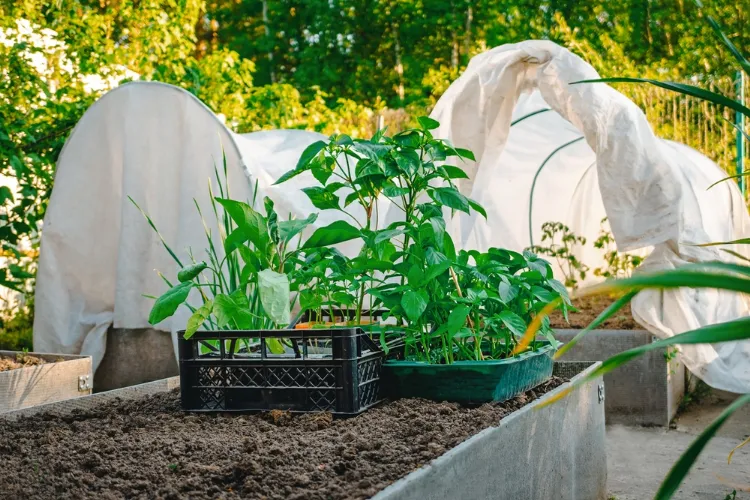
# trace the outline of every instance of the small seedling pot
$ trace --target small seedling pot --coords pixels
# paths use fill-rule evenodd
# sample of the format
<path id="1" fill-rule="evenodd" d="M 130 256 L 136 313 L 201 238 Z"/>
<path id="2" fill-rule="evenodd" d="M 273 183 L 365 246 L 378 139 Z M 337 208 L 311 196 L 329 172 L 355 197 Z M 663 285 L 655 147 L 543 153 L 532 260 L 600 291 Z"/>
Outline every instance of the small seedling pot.
<path id="1" fill-rule="evenodd" d="M 479 404 L 505 401 L 544 382 L 551 377 L 554 363 L 552 358 L 555 348 L 545 341 L 535 350 L 530 350 L 512 358 L 482 361 L 460 361 L 449 364 L 431 364 L 424 362 L 389 360 L 383 365 L 383 387 L 388 398 L 412 398 L 416 397 L 439 401 L 446 401 L 464 404 Z"/>

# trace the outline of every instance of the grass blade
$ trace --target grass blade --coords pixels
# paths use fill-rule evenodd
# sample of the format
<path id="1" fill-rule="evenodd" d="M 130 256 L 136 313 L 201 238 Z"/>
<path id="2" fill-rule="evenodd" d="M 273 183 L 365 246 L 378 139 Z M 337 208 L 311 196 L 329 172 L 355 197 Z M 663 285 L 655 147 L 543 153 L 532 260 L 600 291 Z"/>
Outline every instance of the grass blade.
<path id="1" fill-rule="evenodd" d="M 702 247 L 717 246 L 721 245 L 742 244 L 750 244 L 750 238 L 742 238 L 742 239 L 720 242 L 715 242 L 696 245 L 697 246 Z"/>
<path id="2" fill-rule="evenodd" d="M 581 330 L 569 342 L 564 345 L 554 354 L 553 359 L 559 359 L 565 352 L 571 348 L 582 338 L 591 331 L 603 323 L 628 303 L 638 292 L 638 290 L 633 290 L 619 298 L 605 309 L 594 321 L 585 328 Z"/>
<path id="3" fill-rule="evenodd" d="M 718 93 L 709 91 L 692 85 L 643 78 L 621 77 L 606 78 L 578 81 L 571 84 L 590 83 L 645 83 L 701 99 L 726 107 L 750 117 L 750 109 L 738 102 L 730 98 Z"/>
<path id="4" fill-rule="evenodd" d="M 704 448 L 730 416 L 737 410 L 744 405 L 750 402 L 750 393 L 737 399 L 730 405 L 696 438 L 682 455 L 672 468 L 656 493 L 655 500 L 667 500 L 671 498 L 677 490 Z"/>
<path id="5" fill-rule="evenodd" d="M 706 19 L 718 37 L 738 62 L 746 74 L 750 75 L 750 63 L 733 43 L 725 34 L 719 25 L 712 16 L 706 14 Z M 700 0 L 695 0 L 695 3 L 701 13 L 702 13 L 703 5 Z"/>
<path id="6" fill-rule="evenodd" d="M 602 362 L 602 365 L 587 376 L 541 405 L 545 406 L 565 397 L 578 387 L 623 365 L 635 358 L 647 352 L 679 344 L 702 344 L 727 342 L 750 339 L 750 317 L 746 317 L 737 320 L 703 327 L 666 338 L 619 353 Z"/>
<path id="7" fill-rule="evenodd" d="M 735 257 L 750 263 L 750 258 L 747 257 L 739 253 L 732 250 L 724 249 L 720 249 L 723 251 Z"/>
<path id="8" fill-rule="evenodd" d="M 741 173 L 729 176 L 722 179 L 710 185 L 707 189 L 707 190 L 712 188 L 717 185 L 722 183 L 728 180 L 744 177 L 750 175 L 750 171 L 745 170 Z"/>
<path id="9" fill-rule="evenodd" d="M 128 196 L 128 198 L 133 204 L 141 213 L 147 221 L 148 223 L 160 239 L 161 243 L 168 252 L 173 259 L 180 267 L 180 268 L 184 267 L 182 263 L 166 242 L 161 234 L 148 214 L 136 203 L 132 197 Z"/>

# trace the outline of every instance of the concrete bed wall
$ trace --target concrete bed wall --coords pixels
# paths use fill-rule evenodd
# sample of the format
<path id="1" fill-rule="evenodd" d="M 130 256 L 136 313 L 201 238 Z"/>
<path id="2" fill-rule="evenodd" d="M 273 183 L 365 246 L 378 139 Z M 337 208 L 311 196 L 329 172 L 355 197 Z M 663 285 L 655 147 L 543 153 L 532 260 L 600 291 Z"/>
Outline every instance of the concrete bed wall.
<path id="1" fill-rule="evenodd" d="M 668 426 L 674 417 L 685 394 L 686 384 L 686 371 L 684 365 L 676 359 L 667 360 L 665 348 L 644 354 L 604 376 L 604 382 L 607 390 L 606 409 L 607 424 L 615 424 L 656 426 Z M 601 361 L 626 350 L 651 343 L 655 337 L 645 330 L 602 330 L 592 330 L 560 359 L 570 361 Z M 556 330 L 555 335 L 557 339 L 565 343 L 571 340 L 580 330 Z"/>

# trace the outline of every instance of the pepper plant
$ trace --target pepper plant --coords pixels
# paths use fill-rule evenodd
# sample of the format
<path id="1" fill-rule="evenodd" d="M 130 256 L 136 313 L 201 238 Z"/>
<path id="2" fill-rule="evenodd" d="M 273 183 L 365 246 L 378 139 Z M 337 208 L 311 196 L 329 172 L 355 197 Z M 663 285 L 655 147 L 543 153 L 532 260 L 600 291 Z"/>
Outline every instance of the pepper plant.
<path id="1" fill-rule="evenodd" d="M 483 254 L 475 251 L 456 251 L 454 242 L 446 229 L 446 217 L 457 211 L 469 214 L 473 210 L 487 217 L 482 206 L 460 193 L 453 181 L 468 177 L 461 168 L 446 162 L 450 159 L 474 161 L 471 151 L 453 147 L 448 141 L 433 138 L 431 131 L 439 125 L 433 119 L 419 118 L 420 127 L 388 137 L 381 131 L 369 140 L 356 140 L 344 135 L 333 136 L 329 142 L 318 141 L 306 149 L 295 169 L 283 175 L 276 183 L 282 183 L 309 170 L 319 185 L 302 189 L 317 209 L 339 211 L 344 219 L 317 230 L 318 240 L 331 244 L 357 239 L 361 241 L 360 253 L 351 261 L 339 255 L 329 255 L 329 265 L 315 265 L 316 291 L 303 292 L 303 307 L 319 308 L 324 304 L 333 305 L 338 297 L 354 304 L 356 323 L 360 318 L 367 297 L 370 310 L 380 307 L 387 310 L 384 317 L 396 320 L 391 332 L 397 332 L 403 340 L 407 357 L 435 363 L 502 358 L 509 355 L 531 318 L 550 301 L 561 295 L 566 298 L 561 307 L 566 311 L 569 304 L 564 285 L 552 279 L 550 264 L 529 253 L 522 254 L 494 249 Z M 384 202 L 401 213 L 399 219 L 382 229 L 380 204 Z M 544 334 L 552 336 L 548 324 Z"/>

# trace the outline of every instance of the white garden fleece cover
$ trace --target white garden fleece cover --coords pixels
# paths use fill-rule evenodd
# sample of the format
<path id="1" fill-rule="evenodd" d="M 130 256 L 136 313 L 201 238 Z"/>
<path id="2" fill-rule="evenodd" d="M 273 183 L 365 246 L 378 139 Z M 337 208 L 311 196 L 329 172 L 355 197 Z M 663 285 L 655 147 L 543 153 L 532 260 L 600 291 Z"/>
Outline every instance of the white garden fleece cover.
<path id="1" fill-rule="evenodd" d="M 532 41 L 496 48 L 478 56 L 439 101 L 432 115 L 442 126 L 434 134 L 475 152 L 477 162 L 463 165 L 471 178 L 460 183 L 461 190 L 487 207 L 488 223 L 478 216 L 456 216 L 449 225 L 456 242 L 482 250 L 494 246 L 520 250 L 539 240 L 541 223 L 552 220 L 565 222 L 577 233 L 595 240 L 601 219 L 607 215 L 620 251 L 653 250 L 643 269 L 673 268 L 683 263 L 728 258 L 716 248 L 696 247 L 692 244 L 748 237 L 750 221 L 739 191 L 731 181 L 707 191 L 706 187 L 725 175 L 714 163 L 688 147 L 656 139 L 639 108 L 606 84 L 568 84 L 579 80 L 599 77 L 592 67 L 565 49 L 550 42 Z M 108 328 L 145 329 L 152 301 L 142 294 L 159 295 L 167 288 L 155 270 L 174 278 L 178 268 L 128 196 L 132 198 L 151 216 L 165 240 L 186 263 L 189 248 L 197 261 L 205 258 L 206 239 L 193 200 L 201 206 L 212 234 L 218 231 L 211 215 L 207 185 L 225 152 L 232 199 L 250 200 L 255 182 L 260 196 L 274 199 L 278 213 L 304 217 L 315 209 L 300 189 L 313 181 L 304 174 L 278 187 L 271 184 L 293 166 L 303 149 L 322 135 L 303 131 L 273 131 L 235 135 L 203 104 L 184 90 L 160 83 L 135 82 L 109 92 L 88 110 L 69 138 L 59 158 L 54 188 L 44 224 L 35 301 L 34 344 L 39 351 L 90 354 L 96 367 L 104 355 Z M 657 336 L 666 337 L 694 328 L 747 315 L 750 308 L 744 297 L 707 290 L 642 291 L 633 302 L 634 318 Z M 686 366 L 712 386 L 736 392 L 750 392 L 750 342 L 681 347 L 681 354 Z M 190 311 L 184 308 L 157 327 L 173 334 L 184 326 Z M 592 267 L 600 265 L 602 256 L 589 249 L 579 255 Z M 324 212 L 314 226 L 328 225 L 336 216 Z M 510 124 L 542 107 L 552 107 L 550 111 Z M 586 138 L 564 146 L 582 135 Z"/>

